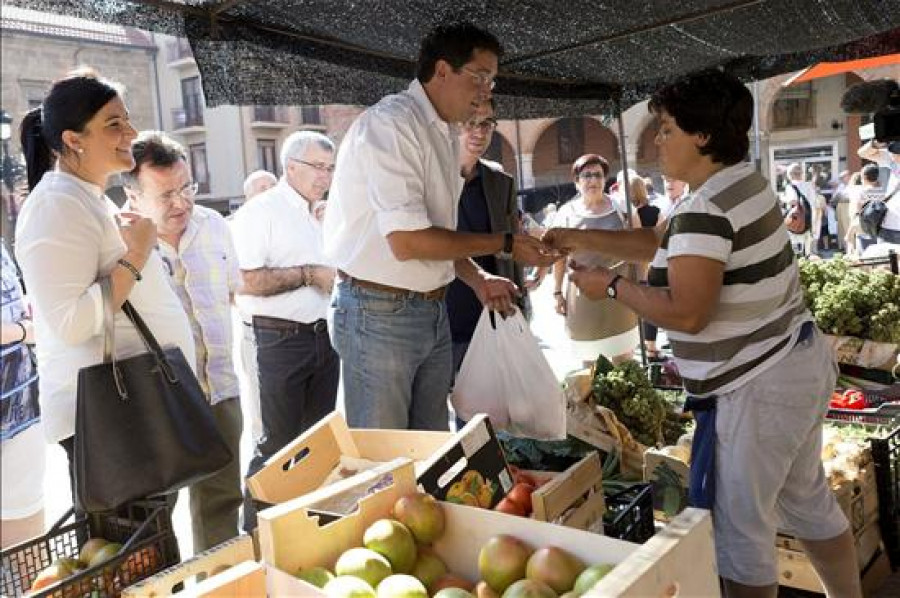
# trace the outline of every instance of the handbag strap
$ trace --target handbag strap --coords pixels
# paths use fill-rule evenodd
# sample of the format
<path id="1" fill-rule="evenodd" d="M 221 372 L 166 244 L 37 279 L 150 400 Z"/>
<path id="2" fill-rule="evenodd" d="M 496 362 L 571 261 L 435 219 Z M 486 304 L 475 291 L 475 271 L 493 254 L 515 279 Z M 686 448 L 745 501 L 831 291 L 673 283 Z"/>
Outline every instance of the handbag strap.
<path id="1" fill-rule="evenodd" d="M 122 310 L 135 327 L 147 350 L 152 353 L 164 374 L 170 383 L 178 383 L 178 378 L 163 350 L 157 340 L 130 301 L 126 300 L 122 306 Z M 111 286 L 109 277 L 103 277 L 100 282 L 103 299 L 104 323 L 104 362 L 112 364 L 114 373 L 118 384 L 121 375 L 116 365 L 115 330 Z M 119 392 L 123 399 L 127 398 L 127 392 L 123 384 L 119 384 Z"/>
<path id="2" fill-rule="evenodd" d="M 110 277 L 104 277 L 99 280 L 102 298 L 104 321 L 103 319 L 104 340 L 103 359 L 104 363 L 114 363 L 116 354 L 115 347 L 114 314 L 112 306 L 112 295 Z"/>

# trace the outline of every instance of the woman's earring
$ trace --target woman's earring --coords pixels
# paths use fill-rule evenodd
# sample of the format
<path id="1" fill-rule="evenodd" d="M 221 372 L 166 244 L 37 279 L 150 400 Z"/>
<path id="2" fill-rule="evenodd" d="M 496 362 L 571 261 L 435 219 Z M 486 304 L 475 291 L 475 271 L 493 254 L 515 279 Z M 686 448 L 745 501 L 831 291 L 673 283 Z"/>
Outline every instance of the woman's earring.
<path id="1" fill-rule="evenodd" d="M 84 153 L 84 149 L 83 148 L 79 148 L 75 151 L 77 151 L 77 153 L 82 154 Z"/>

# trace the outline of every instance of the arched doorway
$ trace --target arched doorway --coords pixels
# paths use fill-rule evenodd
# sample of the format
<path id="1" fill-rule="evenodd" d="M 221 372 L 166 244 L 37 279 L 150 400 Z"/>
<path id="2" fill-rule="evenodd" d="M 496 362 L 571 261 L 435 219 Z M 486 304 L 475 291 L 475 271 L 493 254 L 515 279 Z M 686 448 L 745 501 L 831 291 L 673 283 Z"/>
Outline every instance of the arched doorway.
<path id="1" fill-rule="evenodd" d="M 542 132 L 534 146 L 532 165 L 536 188 L 571 182 L 571 165 L 577 158 L 586 153 L 597 153 L 609 160 L 612 170 L 617 169 L 620 161 L 616 135 L 593 117 L 570 117 L 556 120 Z"/>

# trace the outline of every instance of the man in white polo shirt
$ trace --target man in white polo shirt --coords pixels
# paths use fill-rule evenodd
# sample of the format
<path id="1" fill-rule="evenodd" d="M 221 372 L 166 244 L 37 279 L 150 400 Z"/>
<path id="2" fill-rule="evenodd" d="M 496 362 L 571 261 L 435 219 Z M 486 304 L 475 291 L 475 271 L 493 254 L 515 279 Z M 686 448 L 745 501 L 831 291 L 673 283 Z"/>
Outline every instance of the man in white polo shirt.
<path id="1" fill-rule="evenodd" d="M 290 135 L 283 144 L 280 156 L 283 174 L 276 186 L 262 193 L 241 208 L 231 224 L 244 287 L 236 299 L 241 313 L 252 315 L 252 321 L 244 323 L 251 328 L 256 341 L 262 427 L 262 435 L 248 469 L 249 476 L 260 470 L 266 459 L 334 409 L 339 377 L 339 360 L 330 342 L 325 318 L 334 281 L 334 270 L 327 266 L 322 250 L 322 229 L 313 212 L 313 206 L 324 197 L 330 185 L 334 166 L 334 145 L 327 137 L 317 132 L 301 131 Z M 256 524 L 249 499 L 245 504 L 245 528 L 250 530 Z"/>
<path id="2" fill-rule="evenodd" d="M 509 280 L 489 276 L 469 258 L 493 254 L 533 265 L 549 265 L 557 255 L 543 253 L 544 246 L 535 238 L 520 234 L 456 232 L 457 207 L 464 180 L 460 174 L 457 125 L 472 119 L 479 105 L 490 98 L 502 50 L 496 37 L 469 24 L 441 25 L 426 36 L 420 50 L 416 79 L 405 92 L 388 96 L 362 114 L 349 129 L 338 156 L 337 172 L 324 222 L 326 253 L 341 277 L 332 309 L 334 345 L 342 359 L 345 408 L 350 427 L 447 430 L 448 422 L 447 398 L 452 378 L 451 338 L 444 298 L 446 286 L 457 276 L 471 286 L 483 304 L 502 311 L 509 309 L 519 291 Z"/>

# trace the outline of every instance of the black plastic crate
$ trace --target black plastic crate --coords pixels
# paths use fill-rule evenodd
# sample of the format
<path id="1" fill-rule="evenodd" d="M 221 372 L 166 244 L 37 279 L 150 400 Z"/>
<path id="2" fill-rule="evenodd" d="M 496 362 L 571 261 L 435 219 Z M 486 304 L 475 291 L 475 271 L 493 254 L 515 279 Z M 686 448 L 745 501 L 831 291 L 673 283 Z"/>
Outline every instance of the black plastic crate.
<path id="1" fill-rule="evenodd" d="M 101 538 L 122 544 L 122 548 L 116 556 L 100 565 L 80 571 L 33 594 L 28 594 L 29 598 L 72 598 L 76 597 L 109 598 L 118 596 L 125 587 L 180 562 L 180 555 L 168 507 L 164 500 L 135 501 L 115 512 L 92 515 L 83 520 L 74 520 L 74 509 L 70 509 L 46 534 L 9 548 L 1 553 L 0 595 L 11 598 L 26 594 L 39 573 L 59 558 L 77 558 L 83 540 L 90 538 Z"/>
<path id="2" fill-rule="evenodd" d="M 892 431 L 876 436 L 870 437 L 871 449 L 873 459 L 879 505 L 879 519 L 882 537 L 892 569 L 900 569 L 900 426 L 893 426 Z"/>
<path id="3" fill-rule="evenodd" d="M 611 537 L 637 543 L 644 543 L 655 534 L 655 529 L 653 515 L 653 504 L 652 485 L 648 483 L 639 483 L 627 489 L 605 496 L 607 512 L 604 516 L 604 534 Z"/>

